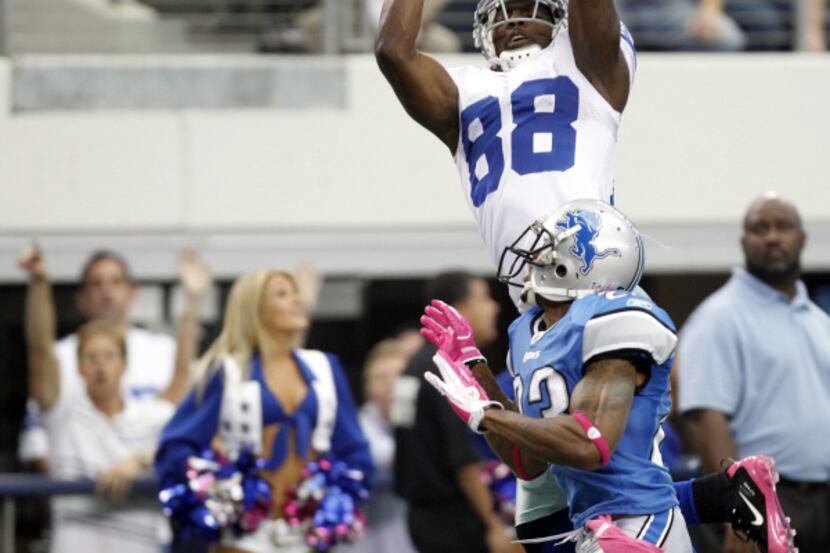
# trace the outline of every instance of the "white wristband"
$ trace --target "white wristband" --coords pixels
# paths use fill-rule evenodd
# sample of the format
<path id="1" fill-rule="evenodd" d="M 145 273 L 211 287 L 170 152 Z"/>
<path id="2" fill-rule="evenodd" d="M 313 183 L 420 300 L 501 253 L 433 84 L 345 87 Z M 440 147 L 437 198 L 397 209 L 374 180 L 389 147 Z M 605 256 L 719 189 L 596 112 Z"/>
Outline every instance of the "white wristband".
<path id="1" fill-rule="evenodd" d="M 475 432 L 479 434 L 485 434 L 488 432 L 479 428 L 482 420 L 484 417 L 486 410 L 493 408 L 504 409 L 503 405 L 501 403 L 494 401 L 484 401 L 472 410 L 468 426 Z"/>

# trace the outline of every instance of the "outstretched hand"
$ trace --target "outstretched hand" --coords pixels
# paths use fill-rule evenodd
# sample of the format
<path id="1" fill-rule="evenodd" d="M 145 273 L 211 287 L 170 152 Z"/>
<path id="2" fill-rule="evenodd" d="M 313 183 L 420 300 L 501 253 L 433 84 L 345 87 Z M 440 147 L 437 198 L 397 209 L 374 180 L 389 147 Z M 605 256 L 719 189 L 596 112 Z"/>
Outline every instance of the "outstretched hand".
<path id="1" fill-rule="evenodd" d="M 474 341 L 472 326 L 456 309 L 440 300 L 432 300 L 431 304 L 426 307 L 420 321 L 423 326 L 420 330 L 421 334 L 432 343 L 452 361 L 468 365 L 480 361 L 487 362 Z"/>
<path id="2" fill-rule="evenodd" d="M 428 371 L 424 375 L 426 380 L 440 393 L 446 398 L 455 412 L 474 432 L 481 433 L 479 427 L 484 415 L 485 410 L 492 408 L 504 409 L 503 405 L 498 402 L 491 400 L 486 392 L 476 380 L 467 366 L 463 362 L 454 361 L 443 351 L 439 350 L 433 358 L 433 362 L 438 367 L 440 376 Z"/>
<path id="3" fill-rule="evenodd" d="M 34 245 L 22 251 L 19 255 L 17 261 L 19 267 L 28 273 L 31 278 L 36 279 L 41 279 L 46 277 L 47 271 L 46 263 L 42 251 L 38 245 Z"/>
<path id="4" fill-rule="evenodd" d="M 213 282 L 211 273 L 208 267 L 195 251 L 186 249 L 181 252 L 178 265 L 180 281 L 188 299 L 193 300 L 199 300 L 203 299 L 211 287 Z"/>

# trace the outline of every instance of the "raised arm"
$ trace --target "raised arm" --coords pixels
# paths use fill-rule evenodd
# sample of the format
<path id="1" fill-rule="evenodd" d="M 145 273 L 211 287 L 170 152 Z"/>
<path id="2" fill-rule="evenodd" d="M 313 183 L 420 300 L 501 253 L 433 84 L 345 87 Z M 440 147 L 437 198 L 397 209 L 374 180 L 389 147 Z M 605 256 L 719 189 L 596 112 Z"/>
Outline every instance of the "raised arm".
<path id="1" fill-rule="evenodd" d="M 479 399 L 496 402 L 504 409 L 518 414 L 518 409 L 500 387 L 488 365 L 475 343 L 471 325 L 454 308 L 439 300 L 434 300 L 425 309 L 425 313 L 420 319 L 423 326 L 420 333 L 442 351 L 449 363 L 443 369 L 468 374 L 481 390 L 480 393 L 468 392 Z M 547 470 L 547 463 L 518 448 L 515 443 L 503 436 L 496 433 L 487 433 L 485 438 L 491 448 L 501 460 L 510 467 L 517 476 L 528 481 Z M 446 395 L 439 384 L 438 390 Z M 439 372 L 442 364 L 438 364 Z M 462 380 L 466 377 L 460 374 Z"/>
<path id="2" fill-rule="evenodd" d="M 40 249 L 36 246 L 21 253 L 18 259 L 18 265 L 29 274 L 29 284 L 26 293 L 24 315 L 24 330 L 28 354 L 29 374 L 29 394 L 37 403 L 42 413 L 48 411 L 57 401 L 60 391 L 60 377 L 58 361 L 54 351 L 54 343 L 56 336 L 56 317 L 51 285 L 48 279 L 46 265 Z"/>
<path id="3" fill-rule="evenodd" d="M 438 137 L 454 154 L 457 147 L 459 135 L 458 92 L 454 82 L 442 65 L 432 58 L 417 50 L 415 44 L 421 27 L 423 0 L 385 0 L 381 16 L 375 47 L 375 54 L 379 66 L 403 106 L 412 118 Z"/>
<path id="4" fill-rule="evenodd" d="M 166 389 L 160 394 L 161 398 L 176 404 L 180 402 L 186 394 L 190 384 L 190 375 L 192 363 L 198 352 L 198 342 L 201 329 L 200 324 L 201 307 L 205 297 L 212 286 L 212 278 L 209 269 L 193 251 L 186 250 L 181 253 L 179 264 L 179 273 L 180 281 L 185 293 L 186 303 L 177 328 L 176 339 L 176 356 L 174 366 L 174 373 Z"/>
<path id="5" fill-rule="evenodd" d="M 580 421 L 572 414 L 539 419 L 527 417 L 507 410 L 487 409 L 484 414 L 482 427 L 512 442 L 535 457 L 553 463 L 588 470 L 595 470 L 602 466 L 600 450 L 589 437 Z M 638 374 L 635 366 L 628 361 L 615 359 L 592 362 L 585 370 L 585 375 L 575 388 L 571 398 L 571 413 L 581 412 L 598 429 L 608 448 L 608 458 L 612 455 L 625 429 L 637 384 Z"/>
<path id="6" fill-rule="evenodd" d="M 606 100 L 618 111 L 622 111 L 627 103 L 631 84 L 627 62 L 620 48 L 621 32 L 621 24 L 613 0 L 575 0 L 569 2 L 568 27 L 577 66 Z"/>

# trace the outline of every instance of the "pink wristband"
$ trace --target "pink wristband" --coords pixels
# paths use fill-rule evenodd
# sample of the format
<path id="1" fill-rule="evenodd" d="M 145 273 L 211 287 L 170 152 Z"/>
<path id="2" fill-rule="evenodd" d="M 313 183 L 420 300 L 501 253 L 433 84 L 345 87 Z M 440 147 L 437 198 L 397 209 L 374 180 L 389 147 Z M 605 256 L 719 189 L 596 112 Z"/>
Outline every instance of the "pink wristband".
<path id="1" fill-rule="evenodd" d="M 602 466 L 607 465 L 610 460 L 610 450 L 600 431 L 587 417 L 583 412 L 576 412 L 571 414 L 583 428 L 585 431 L 588 438 L 596 447 L 600 455 L 600 462 Z"/>

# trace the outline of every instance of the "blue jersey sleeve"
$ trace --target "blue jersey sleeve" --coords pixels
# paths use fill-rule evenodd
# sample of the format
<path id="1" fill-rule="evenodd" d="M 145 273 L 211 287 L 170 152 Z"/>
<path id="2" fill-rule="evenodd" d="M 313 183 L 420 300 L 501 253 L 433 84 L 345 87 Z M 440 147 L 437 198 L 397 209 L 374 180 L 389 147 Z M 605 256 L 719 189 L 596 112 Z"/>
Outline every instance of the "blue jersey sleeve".
<path id="1" fill-rule="evenodd" d="M 163 430 L 155 460 L 155 477 L 161 487 L 167 487 L 176 483 L 185 481 L 186 462 L 188 457 L 199 454 L 208 447 L 218 428 L 224 385 L 223 371 L 219 370 L 211 378 L 200 401 L 195 390 L 191 391 L 187 398 L 180 404 L 175 414 Z"/>
<path id="2" fill-rule="evenodd" d="M 349 386 L 337 357 L 327 352 L 335 383 L 337 398 L 337 411 L 331 445 L 333 454 L 350 465 L 363 471 L 367 487 L 371 488 L 374 478 L 375 469 L 367 441 L 360 427 L 357 410 L 352 397 Z"/>

